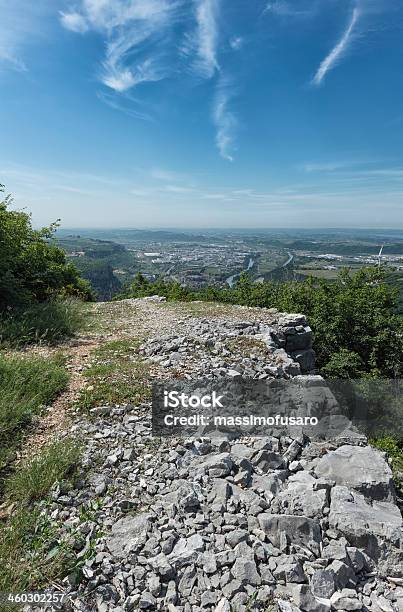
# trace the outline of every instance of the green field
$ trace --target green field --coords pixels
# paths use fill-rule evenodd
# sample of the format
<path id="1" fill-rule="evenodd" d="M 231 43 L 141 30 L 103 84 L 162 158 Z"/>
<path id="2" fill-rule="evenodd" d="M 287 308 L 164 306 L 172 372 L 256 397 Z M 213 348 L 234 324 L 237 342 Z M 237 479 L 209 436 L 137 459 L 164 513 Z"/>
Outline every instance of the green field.
<path id="1" fill-rule="evenodd" d="M 337 278 L 338 270 L 316 269 L 297 269 L 294 271 L 298 274 L 305 276 L 312 276 L 318 278 L 329 279 L 333 279 Z"/>

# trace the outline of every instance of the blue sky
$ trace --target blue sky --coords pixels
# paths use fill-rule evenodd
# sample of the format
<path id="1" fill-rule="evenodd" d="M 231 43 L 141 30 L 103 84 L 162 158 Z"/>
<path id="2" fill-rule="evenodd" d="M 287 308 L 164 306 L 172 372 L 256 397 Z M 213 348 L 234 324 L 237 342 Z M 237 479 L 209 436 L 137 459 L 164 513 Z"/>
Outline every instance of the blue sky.
<path id="1" fill-rule="evenodd" d="M 27 206 L 38 225 L 60 218 L 64 227 L 403 227 L 403 4 L 396 0 L 97 0 L 0 0 L 0 122 L 1 128 L 0 179 L 15 196 L 15 207 Z"/>

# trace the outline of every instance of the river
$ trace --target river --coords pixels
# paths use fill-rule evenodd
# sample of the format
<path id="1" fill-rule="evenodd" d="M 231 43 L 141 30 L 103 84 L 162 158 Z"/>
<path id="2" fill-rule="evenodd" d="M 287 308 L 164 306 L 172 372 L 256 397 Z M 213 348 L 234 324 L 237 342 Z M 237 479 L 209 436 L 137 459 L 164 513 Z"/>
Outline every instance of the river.
<path id="1" fill-rule="evenodd" d="M 283 268 L 288 266 L 293 260 L 294 259 L 294 255 L 289 252 L 288 251 L 288 256 L 289 256 L 288 260 L 282 265 Z"/>
<path id="2" fill-rule="evenodd" d="M 251 258 L 250 257 L 248 265 L 246 269 L 239 273 L 237 273 L 227 278 L 225 282 L 232 288 L 233 287 L 235 283 L 237 278 L 239 278 L 239 277 L 242 272 L 246 272 L 250 270 L 253 266 L 255 262 L 255 260 Z M 287 261 L 283 264 L 281 266 L 282 268 L 286 268 L 293 260 L 294 259 L 294 255 L 290 252 L 288 252 L 288 257 Z M 263 276 L 258 278 L 255 282 L 260 282 L 260 283 L 264 281 L 264 277 Z"/>
<path id="3" fill-rule="evenodd" d="M 235 283 L 237 278 L 239 278 L 241 273 L 249 271 L 253 266 L 255 262 L 254 258 L 250 258 L 249 261 L 247 268 L 243 270 L 239 273 L 234 274 L 227 278 L 225 282 L 232 288 Z"/>

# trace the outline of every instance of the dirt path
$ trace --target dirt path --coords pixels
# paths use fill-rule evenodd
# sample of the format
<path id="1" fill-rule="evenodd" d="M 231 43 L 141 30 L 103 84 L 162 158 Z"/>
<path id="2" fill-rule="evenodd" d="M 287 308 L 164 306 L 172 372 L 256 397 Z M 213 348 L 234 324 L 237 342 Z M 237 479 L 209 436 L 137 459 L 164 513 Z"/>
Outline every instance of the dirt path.
<path id="1" fill-rule="evenodd" d="M 93 304 L 90 308 L 88 314 L 89 329 L 79 334 L 76 338 L 55 347 L 37 346 L 26 349 L 23 354 L 50 357 L 61 352 L 67 359 L 66 367 L 71 375 L 67 389 L 57 399 L 35 422 L 25 440 L 17 457 L 18 462 L 33 456 L 47 443 L 59 434 L 68 430 L 72 420 L 72 410 L 87 382 L 82 372 L 91 364 L 93 352 L 106 343 L 121 340 L 164 336 L 168 334 L 183 333 L 187 320 L 199 319 L 207 316 L 211 319 L 223 320 L 262 317 L 262 310 L 221 304 L 193 303 L 160 303 L 153 301 L 122 300 L 118 302 L 104 302 Z"/>
<path id="2" fill-rule="evenodd" d="M 30 347 L 24 350 L 24 355 L 34 355 L 47 358 L 61 353 L 67 358 L 66 367 L 70 374 L 70 378 L 67 389 L 49 406 L 43 414 L 36 419 L 31 429 L 27 435 L 17 456 L 17 462 L 25 460 L 37 454 L 43 446 L 63 432 L 67 431 L 72 421 L 72 408 L 79 398 L 81 390 L 86 386 L 87 382 L 83 374 L 91 362 L 93 353 L 105 343 L 130 338 L 144 338 L 150 335 L 162 335 L 168 333 L 172 333 L 177 323 L 177 314 L 174 309 L 166 309 L 166 305 L 144 302 L 138 303 L 128 300 L 121 302 L 108 302 L 94 304 L 89 312 L 90 331 L 79 334 L 76 338 L 55 347 L 38 346 Z"/>
<path id="3" fill-rule="evenodd" d="M 74 346 L 69 347 L 69 353 L 66 366 L 70 374 L 70 378 L 67 389 L 57 398 L 35 422 L 33 428 L 24 441 L 21 449 L 18 455 L 18 461 L 27 459 L 38 453 L 42 447 L 61 432 L 66 430 L 69 426 L 70 420 L 69 410 L 73 404 L 78 399 L 79 394 L 85 383 L 85 379 L 82 373 L 89 361 L 91 352 L 97 348 L 100 344 L 100 340 L 96 340 L 78 339 Z"/>

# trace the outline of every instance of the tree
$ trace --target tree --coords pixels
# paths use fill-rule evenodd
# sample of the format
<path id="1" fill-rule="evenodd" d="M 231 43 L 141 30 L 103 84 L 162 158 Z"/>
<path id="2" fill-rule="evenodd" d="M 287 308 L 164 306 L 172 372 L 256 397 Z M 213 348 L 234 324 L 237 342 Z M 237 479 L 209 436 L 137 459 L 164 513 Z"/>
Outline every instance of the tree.
<path id="1" fill-rule="evenodd" d="M 8 194 L 0 204 L 0 312 L 7 308 L 45 301 L 53 296 L 62 295 L 76 296 L 85 299 L 91 299 L 92 295 L 89 284 L 81 278 L 79 272 L 73 264 L 67 263 L 64 251 L 48 242 L 57 227 L 57 222 L 39 230 L 33 230 L 30 214 L 22 211 L 9 210 L 12 203 L 12 197 Z M 0 184 L 0 192 L 4 194 L 4 186 Z"/>

